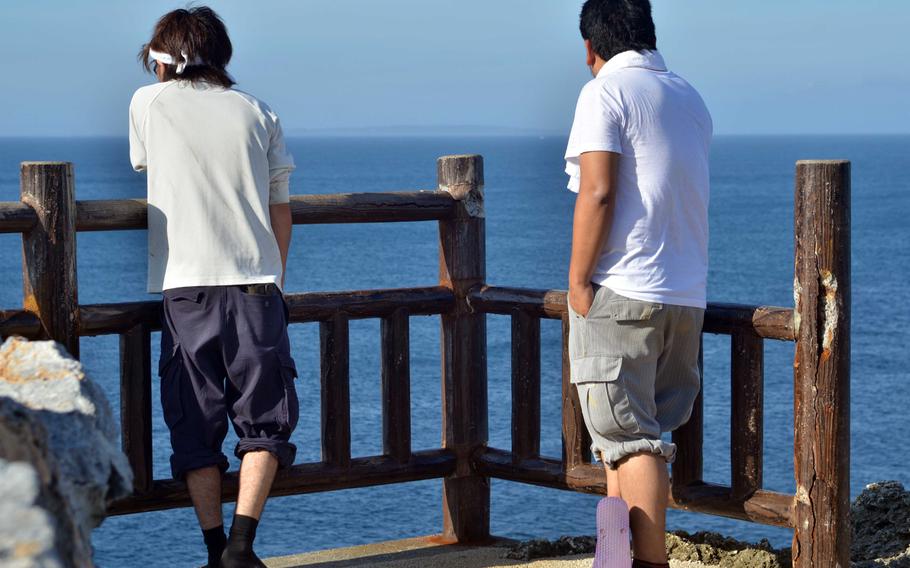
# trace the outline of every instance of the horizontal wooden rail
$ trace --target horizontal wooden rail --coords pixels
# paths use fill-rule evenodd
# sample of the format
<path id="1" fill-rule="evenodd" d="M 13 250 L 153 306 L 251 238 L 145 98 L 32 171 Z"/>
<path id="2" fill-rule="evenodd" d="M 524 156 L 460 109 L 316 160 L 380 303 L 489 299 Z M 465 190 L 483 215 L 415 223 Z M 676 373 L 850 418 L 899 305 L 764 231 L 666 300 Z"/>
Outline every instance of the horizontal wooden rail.
<path id="1" fill-rule="evenodd" d="M 455 299 L 451 289 L 441 286 L 433 287 L 375 290 L 344 292 L 322 292 L 286 294 L 291 314 L 291 322 L 323 321 L 332 317 L 335 313 L 342 311 L 351 319 L 378 318 L 390 316 L 400 309 L 404 309 L 411 315 L 434 315 L 448 312 L 453 308 Z"/>
<path id="2" fill-rule="evenodd" d="M 19 201 L 13 202 L 0 202 L 0 233 L 23 233 L 28 231 L 37 223 L 37 215 L 32 207 Z"/>
<path id="3" fill-rule="evenodd" d="M 37 316 L 32 312 L 22 309 L 0 310 L 0 334 L 3 338 L 15 335 L 22 336 L 29 339 L 36 339 L 40 337 L 41 331 L 41 324 Z"/>
<path id="4" fill-rule="evenodd" d="M 434 315 L 450 311 L 454 304 L 454 296 L 451 290 L 445 287 L 434 287 L 338 292 L 291 293 L 285 295 L 289 306 L 291 323 L 325 321 L 338 312 L 344 312 L 349 319 L 380 318 L 390 316 L 400 309 L 404 309 L 411 315 Z M 104 304 L 92 304 L 80 306 L 80 336 L 88 336 L 124 333 L 141 323 L 153 331 L 160 331 L 159 300 Z M 40 332 L 39 319 L 30 312 L 20 309 L 0 311 L 0 336 L 20 335 L 29 338 L 36 338 Z"/>
<path id="5" fill-rule="evenodd" d="M 517 460 L 511 452 L 494 448 L 486 448 L 482 452 L 474 456 L 474 466 L 481 474 L 496 478 L 559 489 L 596 494 L 607 494 L 604 468 L 598 465 L 584 464 L 566 470 L 565 464 L 557 459 L 543 457 Z M 713 484 L 695 482 L 684 487 L 672 488 L 670 502 L 672 508 L 711 514 L 783 527 L 792 527 L 793 496 L 769 491 L 759 490 L 744 499 L 733 499 L 731 488 Z"/>
<path id="6" fill-rule="evenodd" d="M 796 328 L 794 320 L 794 310 L 790 308 L 762 306 L 752 306 L 728 303 L 719 303 L 709 302 L 705 317 L 704 331 L 708 333 L 717 333 L 730 335 L 741 332 L 750 332 L 762 338 L 790 341 L 796 341 Z"/>
<path id="7" fill-rule="evenodd" d="M 709 303 L 705 314 L 704 331 L 709 333 L 732 334 L 738 332 L 750 332 L 764 338 L 791 341 L 795 341 L 795 328 L 793 320 L 793 309 L 789 308 L 745 305 L 724 303 Z M 525 310 L 538 317 L 548 319 L 561 319 L 567 312 L 565 291 L 486 286 L 473 291 L 469 297 L 473 310 L 485 313 L 511 315 L 515 309 Z"/>
<path id="8" fill-rule="evenodd" d="M 320 492 L 446 477 L 455 471 L 456 459 L 454 452 L 442 449 L 414 452 L 409 461 L 403 462 L 388 456 L 363 457 L 352 459 L 347 468 L 319 462 L 295 465 L 277 475 L 270 495 L 277 496 Z M 173 480 L 156 480 L 148 492 L 131 496 L 113 503 L 108 510 L 109 516 L 191 506 L 185 483 Z M 238 472 L 231 472 L 224 475 L 223 501 L 235 501 L 237 496 Z"/>
<path id="9" fill-rule="evenodd" d="M 413 191 L 404 192 L 292 195 L 290 201 L 293 224 L 320 224 L 430 221 L 451 218 L 454 214 L 457 202 L 449 193 L 438 191 Z M 147 201 L 143 199 L 118 199 L 114 200 L 87 200 L 75 202 L 77 231 L 147 230 Z M 21 202 L 0 202 L 0 233 L 20 233 L 29 231 L 37 221 L 37 216 L 32 207 Z"/>

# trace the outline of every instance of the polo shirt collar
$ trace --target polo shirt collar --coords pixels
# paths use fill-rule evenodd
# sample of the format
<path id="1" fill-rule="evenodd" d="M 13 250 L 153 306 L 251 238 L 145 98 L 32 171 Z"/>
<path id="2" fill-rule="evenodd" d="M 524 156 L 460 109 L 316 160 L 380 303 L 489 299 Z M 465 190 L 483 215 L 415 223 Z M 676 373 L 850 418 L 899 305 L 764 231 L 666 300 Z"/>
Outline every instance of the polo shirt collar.
<path id="1" fill-rule="evenodd" d="M 644 50 L 640 52 L 633 50 L 627 50 L 616 55 L 606 62 L 597 74 L 598 78 L 602 77 L 611 72 L 625 68 L 644 68 L 649 70 L 666 72 L 667 68 L 661 54 L 656 50 Z"/>

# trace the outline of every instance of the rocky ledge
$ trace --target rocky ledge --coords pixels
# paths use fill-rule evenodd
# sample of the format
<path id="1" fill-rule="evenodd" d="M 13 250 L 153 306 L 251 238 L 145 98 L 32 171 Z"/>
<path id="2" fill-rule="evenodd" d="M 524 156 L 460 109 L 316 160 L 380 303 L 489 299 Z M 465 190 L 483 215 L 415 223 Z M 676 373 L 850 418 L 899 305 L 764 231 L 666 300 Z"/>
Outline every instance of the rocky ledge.
<path id="1" fill-rule="evenodd" d="M 6 568 L 44 567 L 42 568 L 92 567 L 91 530 L 100 524 L 111 501 L 129 494 L 132 489 L 132 474 L 126 459 L 120 450 L 118 429 L 107 401 L 99 387 L 86 377 L 79 362 L 75 360 L 57 343 L 50 341 L 31 342 L 13 336 L 0 345 L 0 480 L 0 564 Z"/>
<path id="2" fill-rule="evenodd" d="M 910 493 L 898 481 L 883 481 L 867 485 L 851 506 L 853 537 L 851 549 L 852 568 L 910 568 Z M 756 544 L 739 541 L 713 532 L 699 532 L 692 534 L 682 531 L 674 531 L 666 534 L 667 551 L 671 560 L 728 568 L 782 568 L 791 566 L 790 549 L 774 549 L 766 539 Z M 594 553 L 596 538 L 588 536 L 574 537 L 565 536 L 555 540 L 530 540 L 515 545 L 506 554 L 507 558 L 520 560 Z"/>

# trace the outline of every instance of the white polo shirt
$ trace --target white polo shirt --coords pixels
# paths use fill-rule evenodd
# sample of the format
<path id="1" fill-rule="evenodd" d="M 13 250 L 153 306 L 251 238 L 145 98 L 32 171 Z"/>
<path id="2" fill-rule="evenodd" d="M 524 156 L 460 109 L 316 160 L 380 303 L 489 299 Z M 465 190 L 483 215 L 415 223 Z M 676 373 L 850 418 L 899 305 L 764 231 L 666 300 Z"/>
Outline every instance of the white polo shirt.
<path id="1" fill-rule="evenodd" d="M 659 52 L 644 50 L 623 52 L 611 58 L 581 92 L 565 157 L 570 190 L 578 193 L 580 186 L 579 155 L 592 151 L 606 151 L 620 154 L 615 210 L 611 229 L 594 273 L 593 281 L 629 298 L 686 306 L 705 308 L 708 255 L 709 150 L 713 129 L 712 120 L 704 102 L 695 89 L 679 76 L 668 71 Z"/>
<path id="2" fill-rule="evenodd" d="M 129 131 L 131 164 L 137 171 L 148 170 L 148 292 L 156 292 L 182 286 L 225 285 L 272 282 L 281 286 L 282 266 L 279 248 L 270 224 L 269 205 L 289 202 L 288 178 L 294 167 L 293 159 L 286 149 L 278 117 L 265 104 L 248 94 L 208 83 L 171 80 L 137 89 L 131 101 Z"/>

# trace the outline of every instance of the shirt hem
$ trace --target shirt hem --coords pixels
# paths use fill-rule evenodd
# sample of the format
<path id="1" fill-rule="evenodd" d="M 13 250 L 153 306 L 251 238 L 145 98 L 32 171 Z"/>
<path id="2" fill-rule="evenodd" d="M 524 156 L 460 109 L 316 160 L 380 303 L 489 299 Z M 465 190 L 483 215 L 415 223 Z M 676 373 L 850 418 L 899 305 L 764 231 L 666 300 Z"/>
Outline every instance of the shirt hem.
<path id="1" fill-rule="evenodd" d="M 261 275 L 229 276 L 220 275 L 216 276 L 204 276 L 182 277 L 178 279 L 169 279 L 161 284 L 157 284 L 149 283 L 147 287 L 148 293 L 160 293 L 164 290 L 181 287 L 194 286 L 222 286 L 265 283 L 275 283 L 281 290 L 280 276 L 274 275 Z"/>
<path id="2" fill-rule="evenodd" d="M 646 292 L 638 290 L 631 290 L 623 289 L 611 284 L 607 280 L 602 282 L 594 281 L 598 284 L 608 288 L 617 294 L 636 300 L 688 307 L 706 309 L 706 299 L 676 296 L 666 294 Z"/>

